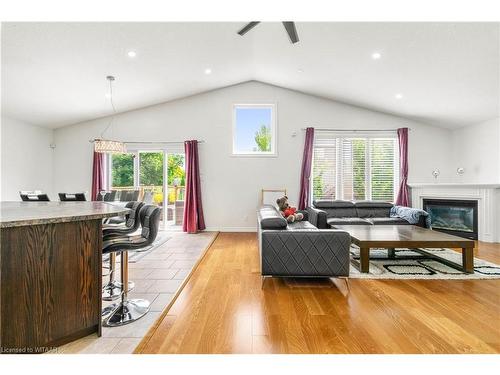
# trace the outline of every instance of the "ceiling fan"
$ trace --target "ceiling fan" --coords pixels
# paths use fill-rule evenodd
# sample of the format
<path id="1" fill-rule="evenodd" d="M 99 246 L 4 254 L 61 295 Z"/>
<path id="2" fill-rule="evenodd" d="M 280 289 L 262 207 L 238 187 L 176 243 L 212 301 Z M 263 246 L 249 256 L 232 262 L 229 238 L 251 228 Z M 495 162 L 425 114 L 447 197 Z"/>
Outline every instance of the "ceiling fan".
<path id="1" fill-rule="evenodd" d="M 299 40 L 296 28 L 294 22 L 290 22 L 288 21 L 286 22 L 282 22 L 292 44 L 296 44 Z M 254 21 L 250 22 L 246 25 L 240 30 L 236 33 L 242 36 L 252 29 L 260 23 L 260 21 Z"/>

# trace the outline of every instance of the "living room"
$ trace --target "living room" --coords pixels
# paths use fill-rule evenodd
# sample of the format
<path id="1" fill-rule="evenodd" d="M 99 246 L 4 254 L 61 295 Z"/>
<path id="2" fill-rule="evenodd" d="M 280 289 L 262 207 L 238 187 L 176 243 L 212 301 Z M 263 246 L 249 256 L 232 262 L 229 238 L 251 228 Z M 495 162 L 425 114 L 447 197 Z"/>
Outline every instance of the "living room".
<path id="1" fill-rule="evenodd" d="M 494 22 L 320 22 L 242 21 L 234 16 L 225 22 L 123 22 L 2 22 L 2 92 L 1 161 L 2 240 L 1 353 L 47 352 L 51 353 L 240 354 L 499 354 L 500 218 L 500 23 Z M 18 293 L 12 292 L 20 282 L 27 286 Z"/>

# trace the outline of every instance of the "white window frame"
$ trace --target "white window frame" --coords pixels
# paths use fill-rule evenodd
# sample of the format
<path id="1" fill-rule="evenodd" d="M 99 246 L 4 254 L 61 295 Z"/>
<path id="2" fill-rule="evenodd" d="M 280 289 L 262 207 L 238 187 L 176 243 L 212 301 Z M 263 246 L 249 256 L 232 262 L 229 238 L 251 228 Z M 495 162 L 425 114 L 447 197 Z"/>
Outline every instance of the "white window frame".
<path id="1" fill-rule="evenodd" d="M 394 186 L 393 191 L 393 202 L 396 201 L 399 188 L 400 179 L 399 162 L 399 146 L 396 135 L 390 134 L 377 135 L 367 134 L 359 134 L 355 133 L 351 134 L 332 134 L 332 138 L 334 138 L 336 142 L 336 159 L 335 200 L 344 200 L 344 193 L 342 177 L 342 173 L 343 167 L 342 163 L 341 150 L 342 139 L 355 138 L 366 139 L 365 156 L 365 200 L 372 200 L 371 170 L 370 147 L 371 149 L 370 140 L 371 138 L 380 139 L 395 139 L 394 145 L 393 168 L 394 166 L 393 182 Z M 314 151 L 313 155 L 310 179 L 310 205 L 315 198 L 313 195 L 314 191 L 314 178 L 313 174 L 314 168 Z"/>
<path id="2" fill-rule="evenodd" d="M 277 120 L 276 109 L 277 105 L 274 103 L 268 103 L 266 104 L 233 104 L 232 109 L 232 151 L 231 155 L 235 157 L 278 157 L 277 144 Z M 263 151 L 243 152 L 238 152 L 236 149 L 236 137 L 237 133 L 236 122 L 236 110 L 239 108 L 267 108 L 265 109 L 271 108 L 271 151 L 267 152 Z"/>

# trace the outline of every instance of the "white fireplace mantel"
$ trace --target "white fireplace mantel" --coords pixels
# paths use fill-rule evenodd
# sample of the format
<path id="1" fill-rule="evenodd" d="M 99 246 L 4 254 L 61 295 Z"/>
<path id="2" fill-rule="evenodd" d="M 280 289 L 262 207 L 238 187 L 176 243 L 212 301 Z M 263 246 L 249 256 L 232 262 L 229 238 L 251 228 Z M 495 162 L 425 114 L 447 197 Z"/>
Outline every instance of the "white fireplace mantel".
<path id="1" fill-rule="evenodd" d="M 500 242 L 500 184 L 484 184 L 462 183 L 410 183 L 412 206 L 418 208 L 423 208 L 423 199 L 427 198 L 442 199 L 451 199 L 474 200 L 478 200 L 478 230 L 479 240 L 487 242 Z"/>
<path id="2" fill-rule="evenodd" d="M 411 188 L 430 187 L 440 187 L 463 188 L 474 188 L 495 189 L 500 189 L 500 184 L 494 184 L 472 183 L 410 183 L 408 184 Z"/>

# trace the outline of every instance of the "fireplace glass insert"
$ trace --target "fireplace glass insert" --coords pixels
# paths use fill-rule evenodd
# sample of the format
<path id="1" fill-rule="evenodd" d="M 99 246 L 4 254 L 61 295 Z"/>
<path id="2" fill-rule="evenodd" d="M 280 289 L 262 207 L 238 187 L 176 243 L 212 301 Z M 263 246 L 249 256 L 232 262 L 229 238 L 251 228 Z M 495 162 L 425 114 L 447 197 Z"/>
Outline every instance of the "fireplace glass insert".
<path id="1" fill-rule="evenodd" d="M 423 209 L 430 214 L 432 229 L 463 237 L 470 239 L 478 239 L 478 234 L 477 201 L 473 200 L 460 200 L 438 199 L 424 199 L 423 204 Z"/>

